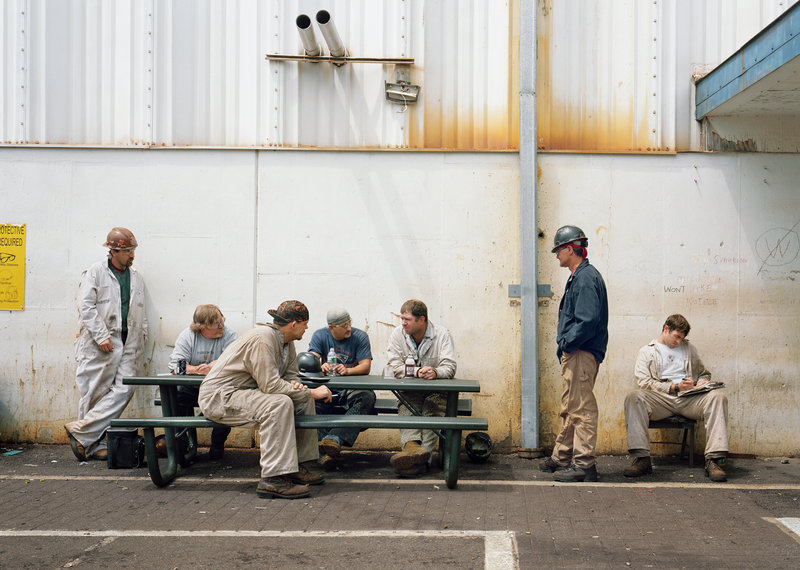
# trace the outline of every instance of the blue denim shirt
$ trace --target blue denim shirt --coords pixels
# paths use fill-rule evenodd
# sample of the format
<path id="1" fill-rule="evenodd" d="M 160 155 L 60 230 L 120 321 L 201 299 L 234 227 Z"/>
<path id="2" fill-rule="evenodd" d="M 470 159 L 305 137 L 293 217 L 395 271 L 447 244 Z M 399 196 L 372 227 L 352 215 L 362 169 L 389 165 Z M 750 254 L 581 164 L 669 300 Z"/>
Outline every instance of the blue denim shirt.
<path id="1" fill-rule="evenodd" d="M 558 346 L 557 355 L 560 360 L 562 354 L 580 350 L 586 351 L 592 354 L 599 364 L 604 360 L 608 339 L 608 300 L 604 280 L 597 270 L 585 258 L 567 280 L 565 291 L 559 306 L 557 341 Z"/>

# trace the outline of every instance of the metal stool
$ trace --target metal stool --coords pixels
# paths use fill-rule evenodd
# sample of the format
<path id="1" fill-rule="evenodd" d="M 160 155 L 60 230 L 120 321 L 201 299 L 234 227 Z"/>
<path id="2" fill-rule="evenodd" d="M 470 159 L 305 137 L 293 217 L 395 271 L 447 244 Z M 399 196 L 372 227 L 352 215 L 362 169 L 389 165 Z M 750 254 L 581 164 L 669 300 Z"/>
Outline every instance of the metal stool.
<path id="1" fill-rule="evenodd" d="M 648 429 L 683 429 L 683 436 L 681 444 L 680 456 L 683 457 L 684 451 L 687 444 L 687 435 L 689 440 L 689 462 L 690 466 L 694 466 L 694 456 L 695 434 L 696 420 L 687 418 L 680 415 L 675 415 L 659 420 L 649 420 Z M 677 445 L 677 442 L 665 441 L 654 441 L 650 443 L 665 444 L 673 444 Z"/>

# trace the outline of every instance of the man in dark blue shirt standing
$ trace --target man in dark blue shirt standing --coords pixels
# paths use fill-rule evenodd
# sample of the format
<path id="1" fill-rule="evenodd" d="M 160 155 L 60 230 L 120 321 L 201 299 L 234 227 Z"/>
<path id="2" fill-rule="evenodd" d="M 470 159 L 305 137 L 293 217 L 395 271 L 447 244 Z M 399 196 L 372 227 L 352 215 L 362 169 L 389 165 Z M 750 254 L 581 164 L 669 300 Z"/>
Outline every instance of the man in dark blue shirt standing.
<path id="1" fill-rule="evenodd" d="M 540 469 L 554 473 L 554 480 L 564 482 L 597 481 L 595 453 L 598 421 L 598 408 L 593 389 L 599 366 L 605 355 L 608 338 L 608 303 L 605 283 L 597 269 L 590 264 L 587 258 L 588 239 L 579 227 L 567 225 L 558 229 L 555 235 L 553 250 L 561 266 L 571 270 L 559 308 L 557 339 L 557 355 L 561 362 L 562 384 L 562 403 L 560 415 L 563 421 L 562 431 L 557 436 L 552 456 L 541 462 Z"/>

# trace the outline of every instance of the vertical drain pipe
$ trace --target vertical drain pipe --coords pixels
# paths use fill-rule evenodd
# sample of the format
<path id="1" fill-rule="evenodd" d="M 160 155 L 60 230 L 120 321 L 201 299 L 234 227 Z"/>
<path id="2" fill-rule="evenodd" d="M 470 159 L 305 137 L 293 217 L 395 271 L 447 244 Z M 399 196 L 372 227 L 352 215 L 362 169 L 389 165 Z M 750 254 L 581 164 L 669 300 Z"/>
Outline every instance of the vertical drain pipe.
<path id="1" fill-rule="evenodd" d="M 520 0 L 519 91 L 519 131 L 521 254 L 521 399 L 521 456 L 531 458 L 540 457 L 542 453 L 539 444 L 538 298 L 537 283 L 537 205 L 536 200 L 537 178 L 536 97 L 537 21 L 537 0 Z"/>

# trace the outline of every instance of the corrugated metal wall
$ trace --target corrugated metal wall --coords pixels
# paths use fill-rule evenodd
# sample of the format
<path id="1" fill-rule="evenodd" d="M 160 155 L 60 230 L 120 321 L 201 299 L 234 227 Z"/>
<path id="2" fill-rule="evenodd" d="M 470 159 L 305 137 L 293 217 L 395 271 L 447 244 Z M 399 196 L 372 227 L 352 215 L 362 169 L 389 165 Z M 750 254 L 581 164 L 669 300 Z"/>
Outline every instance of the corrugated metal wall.
<path id="1" fill-rule="evenodd" d="M 0 92 L 0 143 L 136 146 L 387 148 L 504 150 L 517 148 L 517 1 L 330 0 L 326 2 L 278 0 L 122 0 L 111 2 L 80 0 L 6 0 L 0 6 L 2 85 Z M 313 17 L 319 9 L 328 9 L 352 57 L 414 57 L 410 80 L 422 87 L 420 102 L 405 107 L 385 101 L 384 81 L 395 81 L 395 65 L 352 63 L 338 68 L 328 63 L 267 62 L 266 53 L 298 55 L 303 52 L 294 21 L 301 12 Z"/>
<path id="2" fill-rule="evenodd" d="M 344 0 L 158 0 L 88 1 L 5 0 L 0 6 L 0 60 L 3 82 L 0 92 L 0 144 L 318 148 L 512 150 L 518 148 L 518 1 Z M 592 152 L 670 152 L 700 149 L 699 131 L 693 116 L 692 76 L 712 69 L 793 3 L 788 0 L 539 0 L 538 141 L 541 150 Z M 348 49 L 354 57 L 414 57 L 410 80 L 422 87 L 420 101 L 406 108 L 385 101 L 383 82 L 395 80 L 395 65 L 267 62 L 266 53 L 298 55 L 302 50 L 294 20 L 300 12 L 313 16 L 320 8 L 329 10 Z"/>
<path id="3" fill-rule="evenodd" d="M 537 117 L 538 145 L 541 150 L 585 152 L 672 152 L 684 150 L 700 150 L 698 127 L 693 114 L 693 75 L 705 73 L 721 62 L 794 3 L 787 0 L 607 0 L 540 0 L 538 19 Z"/>

